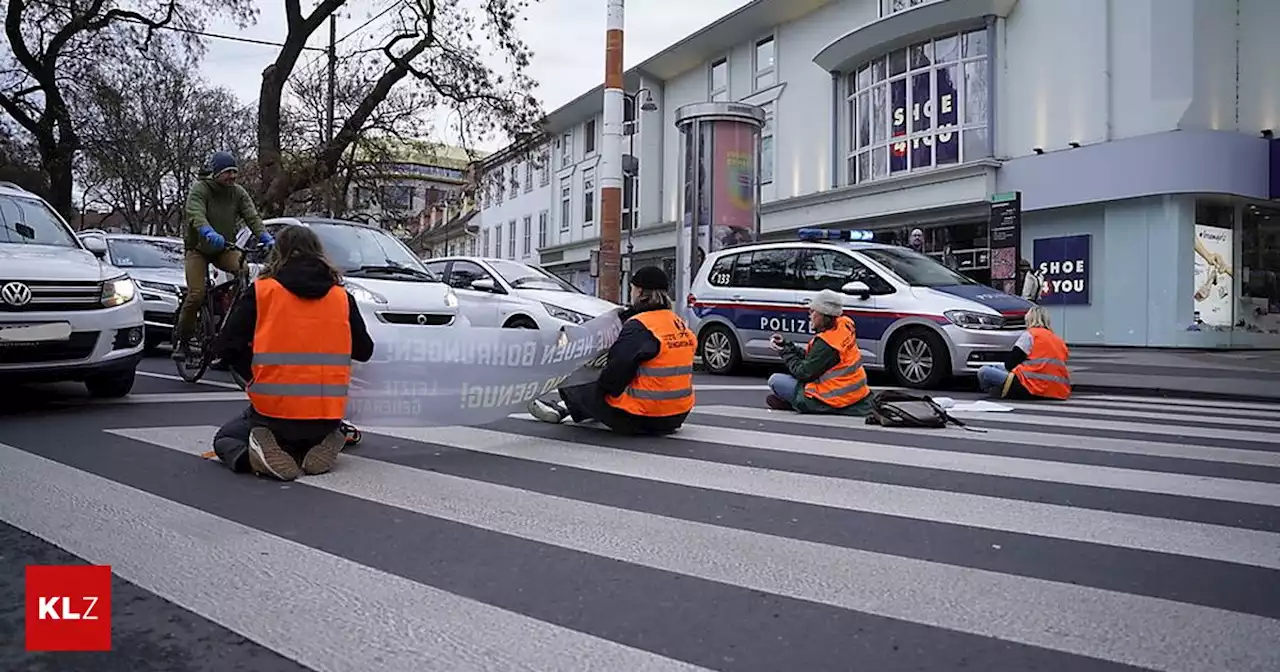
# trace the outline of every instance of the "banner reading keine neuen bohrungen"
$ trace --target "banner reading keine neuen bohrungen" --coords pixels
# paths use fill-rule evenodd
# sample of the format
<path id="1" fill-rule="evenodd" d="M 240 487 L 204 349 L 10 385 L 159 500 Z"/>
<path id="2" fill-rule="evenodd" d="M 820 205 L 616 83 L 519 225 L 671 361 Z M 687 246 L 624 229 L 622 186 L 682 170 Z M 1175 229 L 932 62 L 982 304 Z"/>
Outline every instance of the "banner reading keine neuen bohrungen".
<path id="1" fill-rule="evenodd" d="M 529 401 L 552 392 L 563 383 L 590 379 L 592 373 L 579 371 L 601 358 L 617 337 L 621 326 L 617 314 L 612 312 L 583 324 L 552 331 L 469 327 L 406 329 L 369 327 L 376 346 L 371 362 L 355 364 L 347 408 L 347 419 L 355 423 L 374 426 L 416 426 L 479 425 L 493 422 L 525 409 Z"/>

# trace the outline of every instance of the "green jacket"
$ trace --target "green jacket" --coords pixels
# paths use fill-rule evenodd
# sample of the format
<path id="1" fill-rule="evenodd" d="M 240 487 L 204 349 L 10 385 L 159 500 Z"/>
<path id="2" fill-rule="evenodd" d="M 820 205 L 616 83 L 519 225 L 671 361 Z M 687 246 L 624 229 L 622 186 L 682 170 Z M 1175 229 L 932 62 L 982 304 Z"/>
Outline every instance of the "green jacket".
<path id="1" fill-rule="evenodd" d="M 794 398 L 787 401 L 800 413 L 831 414 L 858 416 L 868 416 L 871 403 L 871 395 L 848 407 L 835 408 L 819 400 L 805 396 L 804 384 L 816 380 L 840 362 L 840 353 L 823 340 L 815 338 L 806 352 L 791 342 L 786 342 L 780 354 L 789 374 L 799 382 Z"/>
<path id="2" fill-rule="evenodd" d="M 255 234 L 261 234 L 264 230 L 263 222 L 248 191 L 239 184 L 224 186 L 209 178 L 199 178 L 191 185 L 185 205 L 186 226 L 184 230 L 184 242 L 186 251 L 197 250 L 207 255 L 215 252 L 197 231 L 207 224 L 229 241 L 233 241 L 240 228 L 240 222 L 244 221 Z"/>

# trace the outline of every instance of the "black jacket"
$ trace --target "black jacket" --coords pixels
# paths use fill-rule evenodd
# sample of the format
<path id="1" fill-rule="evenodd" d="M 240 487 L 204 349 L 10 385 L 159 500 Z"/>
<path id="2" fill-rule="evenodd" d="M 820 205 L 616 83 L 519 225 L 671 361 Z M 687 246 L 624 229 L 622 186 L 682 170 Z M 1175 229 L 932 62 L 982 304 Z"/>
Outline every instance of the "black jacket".
<path id="1" fill-rule="evenodd" d="M 257 317 L 256 294 L 251 287 L 237 302 L 213 345 L 213 354 L 221 359 L 243 376 L 246 380 L 251 378 L 252 346 Z M 318 299 L 326 295 L 334 285 L 327 268 L 315 260 L 293 260 L 282 267 L 275 279 L 291 293 L 303 299 Z M 354 299 L 348 293 L 349 318 L 352 343 L 352 360 L 366 363 L 372 357 L 374 345 Z"/>

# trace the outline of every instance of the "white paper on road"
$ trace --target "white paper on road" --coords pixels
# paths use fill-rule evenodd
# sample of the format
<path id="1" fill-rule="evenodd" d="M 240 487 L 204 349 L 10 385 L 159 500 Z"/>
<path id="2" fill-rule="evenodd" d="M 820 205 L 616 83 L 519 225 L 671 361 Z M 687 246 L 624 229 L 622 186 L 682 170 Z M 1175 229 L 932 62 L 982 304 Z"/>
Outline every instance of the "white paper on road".
<path id="1" fill-rule="evenodd" d="M 955 399 L 947 397 L 935 397 L 933 401 L 945 410 L 957 412 L 1010 412 L 1014 410 L 1012 407 L 985 400 L 979 400 L 964 402 L 956 402 Z"/>
<path id="2" fill-rule="evenodd" d="M 371 361 L 354 365 L 347 407 L 347 420 L 360 424 L 390 426 L 484 425 L 524 410 L 529 402 L 554 392 L 558 387 L 594 380 L 603 364 L 603 356 L 616 339 L 622 325 L 616 313 L 611 312 L 580 325 L 567 326 L 556 331 L 490 328 L 414 329 L 369 327 L 376 346 Z"/>

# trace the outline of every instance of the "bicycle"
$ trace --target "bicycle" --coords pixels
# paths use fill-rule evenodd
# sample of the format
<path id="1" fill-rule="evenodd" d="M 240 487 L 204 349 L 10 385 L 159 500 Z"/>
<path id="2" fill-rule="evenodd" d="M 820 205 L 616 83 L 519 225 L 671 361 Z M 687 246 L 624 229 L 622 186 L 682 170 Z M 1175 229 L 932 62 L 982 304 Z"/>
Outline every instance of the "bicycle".
<path id="1" fill-rule="evenodd" d="M 236 251 L 240 253 L 239 267 L 232 280 L 219 286 L 215 286 L 212 264 L 206 271 L 206 294 L 199 310 L 194 335 L 189 338 L 190 346 L 186 358 L 175 362 L 180 378 L 189 383 L 199 382 L 212 363 L 212 348 L 214 341 L 229 317 L 232 308 L 244 293 L 250 289 L 252 282 L 248 274 L 248 255 L 259 248 L 246 249 L 230 242 L 225 246 L 224 251 Z M 230 366 L 232 379 L 243 391 L 248 383 Z M 179 309 L 175 316 L 175 325 L 186 299 L 188 289 L 182 288 L 179 293 Z"/>

